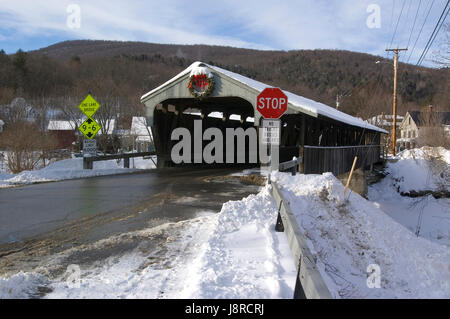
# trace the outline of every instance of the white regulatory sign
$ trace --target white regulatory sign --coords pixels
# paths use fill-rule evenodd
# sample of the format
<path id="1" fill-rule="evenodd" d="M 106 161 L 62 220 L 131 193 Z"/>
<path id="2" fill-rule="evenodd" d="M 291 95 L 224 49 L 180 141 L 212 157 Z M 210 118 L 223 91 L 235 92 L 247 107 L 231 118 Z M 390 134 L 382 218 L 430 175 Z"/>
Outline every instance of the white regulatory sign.
<path id="1" fill-rule="evenodd" d="M 278 119 L 263 119 L 262 122 L 262 137 L 261 135 L 262 140 L 262 144 L 280 145 L 280 120 Z"/>
<path id="2" fill-rule="evenodd" d="M 95 156 L 97 152 L 97 148 L 96 141 L 95 139 L 89 139 L 91 140 L 85 139 L 83 143 L 83 155 L 87 155 L 88 154 L 92 156 Z"/>

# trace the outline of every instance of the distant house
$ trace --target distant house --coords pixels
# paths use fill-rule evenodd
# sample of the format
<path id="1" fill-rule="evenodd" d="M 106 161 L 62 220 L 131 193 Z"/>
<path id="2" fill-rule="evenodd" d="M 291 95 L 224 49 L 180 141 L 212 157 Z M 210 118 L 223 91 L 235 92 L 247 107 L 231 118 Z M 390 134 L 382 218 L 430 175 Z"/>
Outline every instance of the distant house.
<path id="1" fill-rule="evenodd" d="M 394 116 L 390 114 L 386 114 L 382 113 L 366 120 L 366 122 L 386 130 L 390 133 L 381 135 L 380 143 L 388 150 L 390 150 L 391 144 L 391 138 L 393 126 L 393 122 Z M 398 115 L 396 117 L 396 136 L 399 137 L 400 131 L 400 125 L 404 118 L 404 116 Z"/>
<path id="2" fill-rule="evenodd" d="M 77 126 L 74 121 L 62 120 L 50 120 L 48 124 L 47 129 L 53 136 L 55 136 L 58 142 L 58 149 L 69 148 L 76 139 L 76 130 Z"/>
<path id="3" fill-rule="evenodd" d="M 145 152 L 151 150 L 153 146 L 153 138 L 150 125 L 147 125 L 146 117 L 136 117 L 136 116 L 132 118 L 132 122 L 130 132 L 130 134 L 133 138 L 133 149 L 141 152 Z"/>
<path id="4" fill-rule="evenodd" d="M 0 133 L 4 132 L 3 131 L 4 123 L 0 118 Z"/>
<path id="5" fill-rule="evenodd" d="M 442 129 L 442 133 L 437 135 L 444 135 L 444 137 L 450 138 L 450 112 L 435 112 L 431 109 L 427 111 L 411 111 L 407 112 L 404 119 L 400 125 L 400 134 L 396 144 L 401 148 L 406 149 L 414 148 L 423 144 L 427 133 L 434 134 L 429 130 L 437 127 Z M 436 136 L 433 138 L 438 138 L 443 136 Z"/>

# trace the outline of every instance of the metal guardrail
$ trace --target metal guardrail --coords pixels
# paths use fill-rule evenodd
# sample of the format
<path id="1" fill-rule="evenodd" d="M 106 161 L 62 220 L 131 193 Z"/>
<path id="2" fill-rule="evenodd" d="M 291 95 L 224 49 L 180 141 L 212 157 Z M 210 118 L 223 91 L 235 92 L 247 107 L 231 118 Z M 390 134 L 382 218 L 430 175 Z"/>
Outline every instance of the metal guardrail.
<path id="1" fill-rule="evenodd" d="M 295 217 L 290 208 L 289 202 L 284 199 L 276 183 L 272 181 L 272 193 L 279 207 L 277 222 L 275 229 L 277 231 L 285 232 L 289 243 L 290 248 L 296 262 L 297 275 L 293 299 L 332 299 L 332 296 L 316 266 L 316 259 L 309 250 L 306 240 L 298 225 Z"/>
<path id="2" fill-rule="evenodd" d="M 281 172 L 290 170 L 292 173 L 292 175 L 295 175 L 298 169 L 297 168 L 298 165 L 304 162 L 302 158 L 295 158 L 295 157 L 290 161 L 283 162 L 279 164 L 279 171 Z"/>
<path id="3" fill-rule="evenodd" d="M 83 169 L 93 169 L 93 162 L 98 161 L 110 160 L 115 159 L 124 159 L 124 168 L 129 168 L 129 163 L 130 163 L 129 159 L 133 157 L 143 157 L 147 156 L 156 155 L 156 152 L 139 152 L 135 153 L 126 153 L 120 154 L 106 155 L 83 157 Z"/>

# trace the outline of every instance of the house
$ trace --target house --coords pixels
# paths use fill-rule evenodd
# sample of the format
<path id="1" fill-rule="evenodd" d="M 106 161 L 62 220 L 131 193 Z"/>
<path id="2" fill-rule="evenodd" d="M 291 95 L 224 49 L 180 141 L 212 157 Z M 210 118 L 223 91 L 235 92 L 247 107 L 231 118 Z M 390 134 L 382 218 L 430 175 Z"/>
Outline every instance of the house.
<path id="1" fill-rule="evenodd" d="M 150 151 L 153 147 L 153 138 L 151 128 L 147 123 L 146 117 L 140 117 L 134 116 L 132 119 L 130 134 L 133 138 L 133 148 L 139 152 L 145 152 Z"/>
<path id="2" fill-rule="evenodd" d="M 47 129 L 52 135 L 56 137 L 58 144 L 57 148 L 60 149 L 72 147 L 72 143 L 76 141 L 76 130 L 77 126 L 74 121 L 62 120 L 50 120 L 48 124 Z"/>
<path id="3" fill-rule="evenodd" d="M 400 126 L 400 134 L 396 144 L 402 149 L 409 149 L 424 145 L 428 145 L 429 143 L 428 139 L 435 140 L 441 138 L 450 138 L 450 112 L 434 112 L 430 106 L 430 109 L 426 111 L 411 111 L 407 112 Z"/>
<path id="4" fill-rule="evenodd" d="M 384 146 L 386 150 L 390 150 L 392 145 L 391 138 L 393 126 L 393 122 L 394 116 L 391 114 L 386 114 L 382 113 L 366 120 L 366 122 L 386 130 L 390 134 L 382 134 L 380 143 Z M 396 136 L 399 137 L 400 131 L 400 125 L 404 118 L 404 116 L 398 115 L 396 117 Z"/>

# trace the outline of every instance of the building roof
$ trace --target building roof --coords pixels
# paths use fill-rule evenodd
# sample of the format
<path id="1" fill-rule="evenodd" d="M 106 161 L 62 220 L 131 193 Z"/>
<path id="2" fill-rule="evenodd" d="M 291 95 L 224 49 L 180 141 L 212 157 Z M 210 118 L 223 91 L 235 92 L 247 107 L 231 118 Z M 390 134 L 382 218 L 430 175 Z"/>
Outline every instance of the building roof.
<path id="1" fill-rule="evenodd" d="M 288 98 L 288 110 L 304 113 L 316 117 L 320 115 L 340 122 L 359 127 L 384 133 L 388 133 L 387 131 L 350 115 L 337 110 L 332 107 L 292 93 L 284 90 L 283 91 Z M 141 101 L 144 102 L 173 84 L 173 83 L 182 78 L 189 75 L 194 69 L 201 67 L 206 67 L 222 76 L 227 77 L 244 85 L 248 88 L 255 90 L 258 94 L 266 88 L 272 88 L 272 86 L 249 78 L 233 72 L 214 66 L 209 65 L 201 62 L 195 62 L 186 69 L 168 81 L 147 93 L 141 97 Z"/>
<path id="2" fill-rule="evenodd" d="M 76 129 L 76 124 L 74 121 L 62 120 L 50 120 L 48 124 L 47 129 L 50 131 L 72 131 Z"/>
<path id="3" fill-rule="evenodd" d="M 393 115 L 385 114 L 379 114 L 381 115 L 372 116 L 374 117 L 368 119 L 367 122 L 373 125 L 378 126 L 393 126 Z M 404 116 L 398 115 L 396 117 L 398 122 L 400 123 L 403 120 Z"/>
<path id="4" fill-rule="evenodd" d="M 424 126 L 424 122 L 431 113 L 433 117 L 433 120 L 435 120 L 438 122 L 435 124 L 444 125 L 450 125 L 450 112 L 437 112 L 431 111 L 433 112 L 427 111 L 422 112 L 420 111 L 411 111 L 407 112 L 409 113 L 411 117 L 414 121 L 417 126 Z"/>

